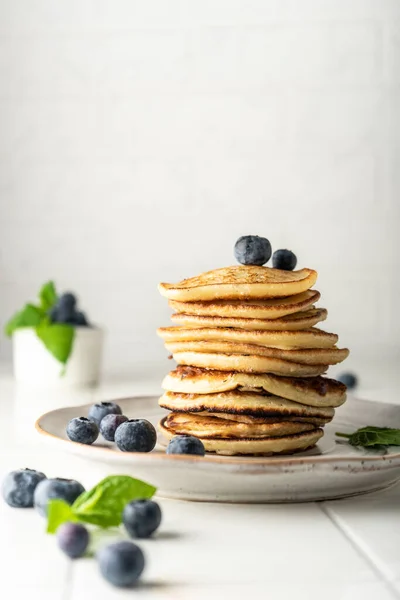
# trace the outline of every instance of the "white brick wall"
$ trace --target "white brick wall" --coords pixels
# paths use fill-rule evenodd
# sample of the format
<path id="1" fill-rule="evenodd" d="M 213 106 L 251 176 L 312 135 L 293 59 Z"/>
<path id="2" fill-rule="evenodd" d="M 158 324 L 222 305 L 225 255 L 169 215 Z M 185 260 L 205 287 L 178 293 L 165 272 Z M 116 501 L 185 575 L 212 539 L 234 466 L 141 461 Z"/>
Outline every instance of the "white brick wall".
<path id="1" fill-rule="evenodd" d="M 155 289 L 158 280 L 172 280 L 233 262 L 232 246 L 239 234 L 256 233 L 268 236 L 275 247 L 290 247 L 299 255 L 299 265 L 318 268 L 324 305 L 331 311 L 326 327 L 341 333 L 343 342 L 353 348 L 354 365 L 361 353 L 398 354 L 400 329 L 397 304 L 400 292 L 397 273 L 400 175 L 400 4 L 398 0 L 90 0 L 0 0 L 0 324 L 49 277 L 55 278 L 62 289 L 77 289 L 92 319 L 105 324 L 109 331 L 106 366 L 110 370 L 139 370 L 145 365 L 160 365 L 166 355 L 153 330 L 168 319 L 168 308 Z M 1 358 L 11 356 L 7 340 L 0 347 Z"/>

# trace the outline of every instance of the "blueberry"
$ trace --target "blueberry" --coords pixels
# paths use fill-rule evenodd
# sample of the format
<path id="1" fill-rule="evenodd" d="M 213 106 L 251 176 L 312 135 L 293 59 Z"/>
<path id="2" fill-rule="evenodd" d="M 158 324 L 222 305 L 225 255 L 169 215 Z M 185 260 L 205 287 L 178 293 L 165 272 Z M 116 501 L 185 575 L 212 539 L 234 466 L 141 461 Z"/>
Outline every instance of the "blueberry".
<path id="1" fill-rule="evenodd" d="M 35 489 L 40 482 L 46 479 L 46 477 L 43 473 L 30 469 L 21 469 L 8 473 L 3 481 L 2 488 L 2 492 L 5 502 L 14 508 L 28 508 L 33 507 L 34 503 L 33 501 Z"/>
<path id="2" fill-rule="evenodd" d="M 76 312 L 74 315 L 74 322 L 73 324 L 80 326 L 85 326 L 85 327 L 89 326 L 86 316 L 84 312 Z"/>
<path id="3" fill-rule="evenodd" d="M 116 430 L 120 425 L 128 420 L 127 416 L 114 414 L 109 414 L 102 419 L 100 423 L 100 432 L 105 440 L 115 442 L 115 434 Z"/>
<path id="4" fill-rule="evenodd" d="M 71 505 L 85 490 L 83 486 L 78 482 L 74 480 L 58 478 L 46 479 L 40 482 L 37 486 L 34 493 L 34 506 L 42 516 L 46 516 L 48 502 L 53 499 L 60 499 Z"/>
<path id="5" fill-rule="evenodd" d="M 85 526 L 77 523 L 66 522 L 59 527 L 56 534 L 58 545 L 65 554 L 71 558 L 78 558 L 84 555 L 85 552 L 89 543 L 89 533 Z"/>
<path id="6" fill-rule="evenodd" d="M 73 319 L 74 315 L 74 310 L 72 307 L 68 306 L 58 306 L 56 311 L 55 322 L 62 324 L 70 324 Z"/>
<path id="7" fill-rule="evenodd" d="M 280 249 L 275 251 L 272 258 L 273 268 L 290 271 L 295 269 L 297 263 L 297 259 L 295 255 L 292 251 L 285 249 Z"/>
<path id="8" fill-rule="evenodd" d="M 345 385 L 346 385 L 347 389 L 354 389 L 357 387 L 358 383 L 358 379 L 356 375 L 352 373 L 348 372 L 347 372 L 340 374 L 337 378 L 337 380 Z"/>
<path id="9" fill-rule="evenodd" d="M 161 510 L 159 506 L 156 502 L 149 500 L 138 500 L 128 503 L 125 507 L 123 513 L 123 523 L 129 535 L 135 538 L 147 538 L 151 536 L 154 531 L 158 528 L 161 522 Z"/>
<path id="10" fill-rule="evenodd" d="M 101 574 L 110 583 L 118 587 L 131 587 L 137 580 L 143 571 L 145 565 L 145 561 L 143 553 L 141 549 L 133 543 L 129 541 L 122 541 L 108 545 L 98 551 L 97 558 Z"/>
<path id="11" fill-rule="evenodd" d="M 93 405 L 90 409 L 88 414 L 88 418 L 93 421 L 99 426 L 101 421 L 106 415 L 111 414 L 122 414 L 122 410 L 118 405 L 113 402 L 101 402 Z"/>
<path id="12" fill-rule="evenodd" d="M 266 238 L 252 235 L 243 236 L 238 239 L 234 247 L 234 254 L 237 261 L 244 265 L 258 265 L 260 266 L 268 262 L 271 256 L 272 251 L 270 242 Z"/>
<path id="13" fill-rule="evenodd" d="M 153 425 L 148 421 L 144 419 L 133 419 L 122 423 L 117 429 L 115 435 L 115 442 L 120 450 L 130 452 L 150 452 L 155 446 L 157 439 L 156 431 Z"/>
<path id="14" fill-rule="evenodd" d="M 76 296 L 73 293 L 67 292 L 63 294 L 59 298 L 58 302 L 58 306 L 61 308 L 67 307 L 71 309 L 71 310 L 75 310 L 75 309 L 77 302 Z"/>
<path id="15" fill-rule="evenodd" d="M 169 443 L 166 452 L 169 454 L 183 454 L 196 455 L 205 456 L 205 449 L 203 444 L 201 440 L 193 436 L 185 435 L 177 435 L 172 438 Z"/>
<path id="16" fill-rule="evenodd" d="M 57 303 L 54 308 L 53 317 L 53 321 L 59 323 L 70 323 L 74 316 L 75 312 L 76 302 L 76 296 L 69 292 L 64 294 L 59 298 Z"/>
<path id="17" fill-rule="evenodd" d="M 97 438 L 99 434 L 99 428 L 95 422 L 85 417 L 80 417 L 71 419 L 67 425 L 66 432 L 68 437 L 71 441 L 89 445 L 93 443 Z"/>
<path id="18" fill-rule="evenodd" d="M 69 324 L 73 326 L 82 326 L 86 327 L 89 326 L 88 322 L 84 313 L 82 312 L 74 311 L 73 313 L 69 314 L 68 315 L 65 321 L 65 323 Z"/>

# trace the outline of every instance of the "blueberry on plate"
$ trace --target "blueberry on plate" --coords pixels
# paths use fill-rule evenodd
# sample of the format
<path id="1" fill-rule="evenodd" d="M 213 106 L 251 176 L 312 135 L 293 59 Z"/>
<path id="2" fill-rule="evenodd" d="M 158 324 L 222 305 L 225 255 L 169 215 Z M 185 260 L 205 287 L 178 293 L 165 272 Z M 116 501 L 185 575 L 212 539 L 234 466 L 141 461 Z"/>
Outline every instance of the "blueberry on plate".
<path id="1" fill-rule="evenodd" d="M 183 454 L 205 456 L 205 449 L 203 444 L 201 440 L 193 436 L 187 435 L 178 435 L 173 437 L 170 441 L 166 450 L 167 454 Z"/>
<path id="2" fill-rule="evenodd" d="M 122 423 L 117 429 L 115 435 L 115 441 L 119 449 L 126 452 L 148 452 L 152 451 L 156 444 L 157 436 L 154 426 L 148 421 L 144 419 L 133 419 Z"/>
<path id="3" fill-rule="evenodd" d="M 68 437 L 71 441 L 89 445 L 95 442 L 99 434 L 99 429 L 97 424 L 93 421 L 85 417 L 80 417 L 71 419 L 67 425 L 66 432 Z"/>
<path id="4" fill-rule="evenodd" d="M 119 425 L 129 420 L 126 416 L 117 414 L 109 414 L 102 419 L 100 423 L 100 432 L 105 440 L 115 442 L 115 433 Z"/>
<path id="5" fill-rule="evenodd" d="M 116 403 L 112 402 L 101 402 L 93 405 L 91 407 L 88 414 L 88 418 L 93 421 L 99 426 L 101 421 L 106 415 L 111 414 L 122 414 L 122 410 Z"/>
<path id="6" fill-rule="evenodd" d="M 46 479 L 46 477 L 43 473 L 30 469 L 20 469 L 8 473 L 3 481 L 2 488 L 3 497 L 8 505 L 17 508 L 29 508 L 34 506 L 34 493 L 37 486 L 40 482 Z"/>
<path id="7" fill-rule="evenodd" d="M 358 379 L 356 375 L 352 373 L 348 372 L 347 372 L 340 374 L 337 378 L 337 380 L 345 385 L 346 385 L 347 389 L 351 390 L 356 388 L 358 384 Z"/>
<path id="8" fill-rule="evenodd" d="M 83 556 L 88 546 L 90 537 L 86 527 L 78 523 L 66 522 L 61 525 L 57 530 L 56 535 L 57 541 L 60 548 L 67 556 L 74 559 Z"/>
<path id="9" fill-rule="evenodd" d="M 142 550 L 136 545 L 129 541 L 120 541 L 104 547 L 98 551 L 97 556 L 100 572 L 107 581 L 117 587 L 131 587 L 137 580 L 143 571 L 145 564 L 145 560 Z"/>
<path id="10" fill-rule="evenodd" d="M 130 537 L 137 538 L 149 538 L 159 526 L 161 522 L 161 510 L 159 505 L 155 502 L 151 500 L 137 500 L 129 503 L 125 506 L 122 519 L 125 527 Z"/>
<path id="11" fill-rule="evenodd" d="M 289 250 L 285 249 L 280 249 L 275 251 L 272 258 L 273 268 L 290 271 L 295 269 L 297 262 L 297 258 L 293 252 Z"/>
<path id="12" fill-rule="evenodd" d="M 266 264 L 270 259 L 272 251 L 270 242 L 267 238 L 251 235 L 243 236 L 238 239 L 234 247 L 234 254 L 237 261 L 244 265 L 258 265 L 260 266 Z"/>
<path id="13" fill-rule="evenodd" d="M 47 506 L 49 501 L 55 499 L 60 499 L 71 505 L 85 490 L 85 489 L 80 482 L 74 480 L 58 478 L 51 479 L 46 479 L 40 482 L 37 486 L 34 493 L 34 506 L 42 516 L 47 516 Z"/>

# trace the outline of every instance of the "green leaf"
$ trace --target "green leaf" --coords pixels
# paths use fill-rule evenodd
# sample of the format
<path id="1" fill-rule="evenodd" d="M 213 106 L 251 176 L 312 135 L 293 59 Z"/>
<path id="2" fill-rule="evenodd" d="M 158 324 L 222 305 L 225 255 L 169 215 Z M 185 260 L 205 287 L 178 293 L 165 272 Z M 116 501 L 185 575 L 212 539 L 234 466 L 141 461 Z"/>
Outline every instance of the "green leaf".
<path id="1" fill-rule="evenodd" d="M 55 533 L 60 525 L 68 521 L 76 521 L 78 520 L 72 511 L 71 506 L 64 501 L 60 499 L 54 499 L 49 502 L 48 507 L 48 515 L 47 532 L 52 534 Z"/>
<path id="2" fill-rule="evenodd" d="M 148 499 L 152 497 L 156 491 L 156 488 L 142 481 L 123 475 L 114 475 L 104 479 L 90 491 L 85 492 L 79 496 L 72 506 L 72 511 L 79 520 L 106 528 L 120 525 L 122 518 L 122 512 L 127 503 L 133 500 L 142 499 Z"/>
<path id="3" fill-rule="evenodd" d="M 39 292 L 39 296 L 41 308 L 46 312 L 56 304 L 58 297 L 56 291 L 55 286 L 53 281 L 49 281 L 43 285 Z"/>
<path id="4" fill-rule="evenodd" d="M 372 426 L 367 426 L 362 428 L 361 428 L 351 434 L 347 434 L 338 432 L 336 434 L 337 436 L 347 438 L 350 444 L 354 446 L 370 447 L 379 446 L 383 446 L 400 445 L 400 429 L 395 429 Z"/>
<path id="5" fill-rule="evenodd" d="M 52 324 L 47 321 L 40 323 L 36 328 L 36 333 L 40 340 L 41 339 L 45 346 L 53 356 L 63 364 L 65 365 L 71 353 L 72 349 L 75 332 L 74 328 L 70 325 L 66 324 Z"/>
<path id="6" fill-rule="evenodd" d="M 35 327 L 40 324 L 44 316 L 42 309 L 31 304 L 26 304 L 24 308 L 20 311 L 15 314 L 8 322 L 5 327 L 4 331 L 7 336 L 11 336 L 16 329 L 27 327 Z"/>

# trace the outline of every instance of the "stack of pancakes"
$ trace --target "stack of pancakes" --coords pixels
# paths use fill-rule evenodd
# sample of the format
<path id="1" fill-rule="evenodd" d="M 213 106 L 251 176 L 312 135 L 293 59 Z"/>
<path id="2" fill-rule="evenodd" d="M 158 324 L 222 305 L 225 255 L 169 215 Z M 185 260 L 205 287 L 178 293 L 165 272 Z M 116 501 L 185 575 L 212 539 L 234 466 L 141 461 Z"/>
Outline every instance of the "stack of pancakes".
<path id="1" fill-rule="evenodd" d="M 316 282 L 317 274 L 314 270 L 285 271 L 264 267 L 240 265 L 208 272 L 177 284 L 159 284 L 160 293 L 169 299 L 170 306 L 176 311 L 171 319 L 179 325 L 157 330 L 178 365 L 163 381 L 164 394 L 160 399 L 160 406 L 172 411 L 159 425 L 168 439 L 178 434 L 192 435 L 201 439 L 207 451 L 226 455 L 288 453 L 312 447 L 322 436 L 324 425 L 333 419 L 335 407 L 342 405 L 347 397 L 344 384 L 321 376 L 331 364 L 337 364 L 348 356 L 348 350 L 336 347 L 338 336 L 316 328 L 316 324 L 327 319 L 327 310 L 313 306 L 320 298 L 319 292 L 310 289 Z"/>

